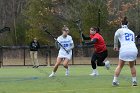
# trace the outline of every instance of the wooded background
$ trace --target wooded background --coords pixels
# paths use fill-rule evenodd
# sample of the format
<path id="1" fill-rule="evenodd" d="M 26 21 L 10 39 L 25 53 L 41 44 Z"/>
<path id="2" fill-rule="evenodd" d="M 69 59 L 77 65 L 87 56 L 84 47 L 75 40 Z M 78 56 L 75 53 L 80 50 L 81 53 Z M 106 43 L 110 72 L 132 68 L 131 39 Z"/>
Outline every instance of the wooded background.
<path id="1" fill-rule="evenodd" d="M 7 26 L 11 27 L 11 32 L 1 33 L 0 36 L 0 45 L 28 45 L 31 40 L 35 37 L 37 37 L 38 38 L 41 45 L 54 45 L 52 38 L 49 37 L 46 33 L 42 31 L 42 26 L 47 26 L 49 31 L 55 35 L 56 37 L 60 35 L 61 33 L 61 29 L 63 25 L 67 25 L 70 29 L 70 33 L 74 39 L 75 44 L 78 45 L 80 42 L 80 35 L 78 31 L 78 27 L 77 27 L 75 22 L 77 19 L 81 19 L 82 23 L 82 30 L 85 34 L 89 35 L 89 28 L 92 26 L 99 26 L 101 29 L 101 33 L 105 39 L 108 45 L 109 44 L 113 44 L 113 37 L 115 32 L 120 26 L 121 19 L 125 16 L 127 16 L 129 21 L 129 28 L 131 28 L 136 34 L 139 33 L 140 29 L 140 0 L 0 0 L 0 28 Z"/>

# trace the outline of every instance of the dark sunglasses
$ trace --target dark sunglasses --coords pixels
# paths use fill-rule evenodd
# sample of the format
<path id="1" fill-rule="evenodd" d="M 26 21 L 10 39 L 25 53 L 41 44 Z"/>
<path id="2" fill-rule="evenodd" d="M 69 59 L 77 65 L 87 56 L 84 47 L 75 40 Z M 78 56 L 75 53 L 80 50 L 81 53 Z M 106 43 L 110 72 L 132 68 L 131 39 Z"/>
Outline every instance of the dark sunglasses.
<path id="1" fill-rule="evenodd" d="M 70 31 L 68 30 L 62 30 L 68 32 Z"/>
<path id="2" fill-rule="evenodd" d="M 94 29 L 92 28 L 89 30 L 94 31 Z"/>

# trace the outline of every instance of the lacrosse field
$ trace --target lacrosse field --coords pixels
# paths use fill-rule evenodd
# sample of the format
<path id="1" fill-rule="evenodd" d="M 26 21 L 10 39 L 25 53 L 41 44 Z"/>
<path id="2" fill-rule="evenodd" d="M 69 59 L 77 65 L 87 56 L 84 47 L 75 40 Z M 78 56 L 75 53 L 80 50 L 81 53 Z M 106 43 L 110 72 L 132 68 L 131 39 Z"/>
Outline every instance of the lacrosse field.
<path id="1" fill-rule="evenodd" d="M 120 85 L 117 87 L 113 87 L 112 84 L 113 75 L 116 65 L 112 65 L 110 70 L 107 70 L 103 67 L 98 67 L 98 70 L 100 75 L 95 77 L 88 75 L 90 74 L 92 70 L 90 65 L 82 66 L 76 65 L 78 66 L 70 66 L 70 76 L 65 76 L 65 70 L 61 65 L 60 68 L 58 70 L 56 77 L 50 78 L 48 77 L 51 72 L 52 68 L 53 67 L 41 67 L 37 69 L 33 69 L 32 67 L 5 67 L 0 69 L 0 93 L 137 93 L 140 91 L 140 87 L 139 86 L 135 87 L 132 87 L 131 84 L 131 79 L 129 67 L 126 64 L 125 67 L 123 69 L 121 74 L 119 80 Z M 140 66 L 138 65 L 136 66 L 137 70 L 137 74 L 138 86 L 140 83 Z"/>

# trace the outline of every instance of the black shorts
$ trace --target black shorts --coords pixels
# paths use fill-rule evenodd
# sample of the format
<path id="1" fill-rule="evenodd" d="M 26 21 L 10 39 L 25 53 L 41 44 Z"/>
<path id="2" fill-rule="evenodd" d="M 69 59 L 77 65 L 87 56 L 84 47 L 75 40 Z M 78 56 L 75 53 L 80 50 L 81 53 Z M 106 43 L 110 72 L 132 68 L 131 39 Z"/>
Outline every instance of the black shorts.
<path id="1" fill-rule="evenodd" d="M 98 53 L 94 52 L 96 53 L 93 53 L 91 61 L 92 60 L 93 62 L 97 61 L 97 63 L 101 63 L 106 59 L 108 55 L 108 51 L 106 49 L 104 52 Z"/>

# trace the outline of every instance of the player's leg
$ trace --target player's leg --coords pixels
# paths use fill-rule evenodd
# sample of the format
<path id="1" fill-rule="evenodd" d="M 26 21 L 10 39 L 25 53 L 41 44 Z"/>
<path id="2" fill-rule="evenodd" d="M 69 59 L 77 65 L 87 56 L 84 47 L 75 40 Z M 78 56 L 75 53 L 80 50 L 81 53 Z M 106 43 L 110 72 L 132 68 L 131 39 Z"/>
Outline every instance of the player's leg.
<path id="1" fill-rule="evenodd" d="M 58 67 L 61 63 L 63 59 L 64 58 L 61 58 L 57 57 L 57 62 L 56 62 L 54 67 L 53 72 L 56 72 L 57 71 Z"/>
<path id="2" fill-rule="evenodd" d="M 96 53 L 93 53 L 91 60 L 91 65 L 93 70 L 91 74 L 89 75 L 94 76 L 100 75 L 98 73 L 98 72 L 97 68 L 96 63 L 97 58 Z"/>
<path id="3" fill-rule="evenodd" d="M 65 58 L 63 64 L 63 65 L 66 70 L 66 71 L 65 75 L 68 76 L 69 74 L 69 66 L 68 68 L 69 59 L 67 58 Z"/>
<path id="4" fill-rule="evenodd" d="M 125 61 L 121 60 L 119 60 L 117 68 L 115 70 L 114 77 L 112 85 L 114 86 L 118 86 L 119 85 L 118 80 L 118 78 L 123 67 L 125 63 Z"/>
<path id="5" fill-rule="evenodd" d="M 34 51 L 30 51 L 30 55 L 33 66 L 33 69 L 35 67 L 34 58 Z"/>
<path id="6" fill-rule="evenodd" d="M 38 52 L 36 51 L 34 51 L 34 60 L 36 68 L 40 67 L 39 66 L 38 57 Z"/>
<path id="7" fill-rule="evenodd" d="M 136 74 L 135 61 L 131 61 L 133 62 L 129 62 L 130 70 L 131 70 L 132 80 L 132 86 L 137 86 Z"/>
<path id="8" fill-rule="evenodd" d="M 104 52 L 97 54 L 97 65 L 100 66 L 105 66 L 108 70 L 110 67 L 110 62 L 106 59 L 108 55 L 108 51 L 104 51 Z"/>
<path id="9" fill-rule="evenodd" d="M 49 76 L 50 77 L 51 77 L 55 76 L 56 70 L 57 72 L 58 67 L 61 63 L 63 59 L 58 57 L 57 56 L 57 60 L 55 64 L 54 68 L 52 72 Z"/>

